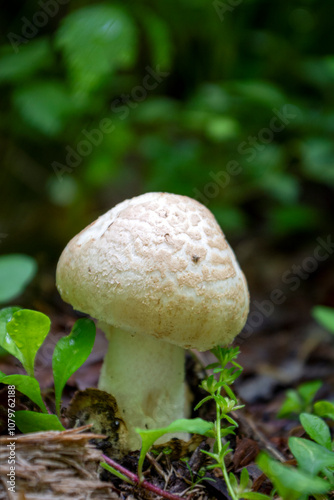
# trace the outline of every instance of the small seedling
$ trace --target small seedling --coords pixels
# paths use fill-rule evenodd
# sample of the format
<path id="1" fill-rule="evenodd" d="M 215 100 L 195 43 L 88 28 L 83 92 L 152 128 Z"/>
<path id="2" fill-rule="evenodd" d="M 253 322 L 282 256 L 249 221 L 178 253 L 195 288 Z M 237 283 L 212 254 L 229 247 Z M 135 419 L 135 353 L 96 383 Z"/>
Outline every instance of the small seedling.
<path id="1" fill-rule="evenodd" d="M 217 347 L 211 351 L 216 357 L 218 362 L 207 366 L 207 370 L 213 370 L 212 374 L 202 381 L 201 388 L 210 394 L 200 401 L 194 410 L 196 410 L 205 403 L 211 400 L 215 401 L 216 409 L 216 420 L 214 426 L 214 431 L 215 443 L 213 452 L 202 451 L 214 460 L 213 464 L 208 466 L 208 469 L 221 468 L 229 492 L 233 500 L 238 500 L 226 469 L 225 460 L 226 455 L 232 451 L 229 447 L 229 442 L 222 444 L 222 438 L 233 433 L 238 424 L 228 414 L 233 410 L 241 409 L 243 405 L 238 405 L 236 396 L 230 387 L 242 371 L 242 367 L 235 362 L 239 352 L 239 348 L 225 348 Z M 226 427 L 222 427 L 222 423 L 225 419 L 231 425 Z M 230 368 L 226 368 L 228 364 L 232 364 Z M 220 393 L 224 390 L 225 396 Z M 218 374 L 218 380 L 214 376 Z"/>
<path id="2" fill-rule="evenodd" d="M 334 309 L 329 307 L 321 306 L 317 306 L 313 308 L 312 313 L 313 316 L 319 324 L 320 324 L 331 333 L 334 334 Z"/>
<path id="3" fill-rule="evenodd" d="M 188 460 L 183 458 L 184 459 L 181 459 L 185 464 L 189 472 L 189 473 L 191 480 L 191 484 L 190 491 L 191 491 L 198 485 L 202 482 L 204 481 L 215 482 L 215 479 L 206 476 L 207 471 L 206 467 L 202 467 L 197 473 L 197 480 L 195 476 L 195 475 L 190 466 Z"/>
<path id="4" fill-rule="evenodd" d="M 244 406 L 238 404 L 236 396 L 230 387 L 242 372 L 242 367 L 235 361 L 239 353 L 239 348 L 227 348 L 217 347 L 211 351 L 219 361 L 206 367 L 207 370 L 213 370 L 212 374 L 202 381 L 201 386 L 209 395 L 202 400 L 196 407 L 195 410 L 207 401 L 214 400 L 216 408 L 216 419 L 214 425 L 214 434 L 215 440 L 213 452 L 202 451 L 215 462 L 206 468 L 211 469 L 219 468 L 222 472 L 230 495 L 233 500 L 245 499 L 262 500 L 270 498 L 265 495 L 251 491 L 251 484 L 247 471 L 242 473 L 239 484 L 236 477 L 232 473 L 228 474 L 225 462 L 226 456 L 232 451 L 229 447 L 229 442 L 223 443 L 222 438 L 230 434 L 233 434 L 238 425 L 236 421 L 228 414 L 232 411 L 236 411 Z M 226 427 L 222 426 L 224 419 L 229 425 Z M 226 395 L 221 395 L 223 391 Z M 218 374 L 218 381 L 216 377 Z"/>
<path id="5" fill-rule="evenodd" d="M 312 412 L 314 403 L 314 399 L 318 390 L 322 387 L 322 382 L 318 380 L 302 383 L 296 390 L 291 389 L 286 392 L 286 398 L 283 403 L 279 411 L 277 416 L 280 418 L 288 418 L 292 416 L 297 416 L 304 412 Z"/>
<path id="6" fill-rule="evenodd" d="M 244 467 L 241 472 L 239 483 L 234 473 L 229 473 L 229 480 L 237 499 L 254 500 L 267 500 L 273 496 L 267 497 L 269 496 L 256 492 L 252 491 L 253 483 L 249 476 L 248 470 Z"/>
<path id="7" fill-rule="evenodd" d="M 311 439 L 296 437 L 289 437 L 289 446 L 290 450 L 297 462 L 297 468 L 288 466 L 278 462 L 268 457 L 265 453 L 261 453 L 258 457 L 257 462 L 261 470 L 270 478 L 281 498 L 292 500 L 306 499 L 311 495 L 324 494 L 334 489 L 334 453 L 333 451 L 334 443 L 331 439 L 330 430 L 325 421 L 319 417 L 308 413 L 302 413 L 300 416 L 300 421 L 305 431 Z"/>
<path id="8" fill-rule="evenodd" d="M 92 350 L 95 338 L 95 325 L 90 319 L 79 319 L 74 325 L 70 335 L 59 340 L 55 347 L 52 361 L 55 390 L 57 416 L 50 414 L 42 398 L 40 386 L 34 374 L 35 360 L 38 351 L 49 332 L 51 323 L 49 318 L 42 313 L 17 307 L 8 307 L 0 311 L 0 346 L 15 357 L 22 363 L 27 375 L 17 374 L 8 376 L 0 371 L 0 382 L 9 385 L 14 385 L 16 389 L 26 396 L 41 409 L 42 413 L 31 411 L 15 411 L 15 421 L 17 426 L 23 433 L 47 430 L 65 430 L 60 421 L 61 394 L 69 377 L 84 363 Z"/>

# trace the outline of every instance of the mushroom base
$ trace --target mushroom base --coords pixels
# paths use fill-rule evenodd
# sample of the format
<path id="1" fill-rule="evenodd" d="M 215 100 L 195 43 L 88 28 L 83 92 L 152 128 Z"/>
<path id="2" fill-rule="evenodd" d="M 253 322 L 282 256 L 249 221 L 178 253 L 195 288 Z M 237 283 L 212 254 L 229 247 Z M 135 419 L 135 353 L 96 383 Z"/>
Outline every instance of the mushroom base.
<path id="1" fill-rule="evenodd" d="M 140 436 L 133 430 L 137 427 L 144 429 L 152 429 L 166 426 L 176 419 L 183 418 L 188 415 L 185 393 L 185 385 L 184 350 L 179 347 L 153 338 L 140 335 L 134 335 L 101 322 L 98 326 L 104 331 L 109 342 L 108 350 L 104 360 L 98 387 L 111 394 L 116 400 L 120 415 L 126 424 L 129 434 L 129 450 L 136 450 L 140 448 L 141 442 Z M 168 435 L 161 438 L 159 442 L 165 442 L 174 437 L 187 439 L 188 435 Z"/>

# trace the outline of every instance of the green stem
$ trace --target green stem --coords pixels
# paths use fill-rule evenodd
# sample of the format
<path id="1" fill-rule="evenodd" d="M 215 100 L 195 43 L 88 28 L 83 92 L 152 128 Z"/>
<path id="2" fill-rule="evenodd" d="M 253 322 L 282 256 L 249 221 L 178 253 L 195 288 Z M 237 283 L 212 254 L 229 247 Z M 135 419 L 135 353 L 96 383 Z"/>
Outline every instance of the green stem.
<path id="1" fill-rule="evenodd" d="M 216 402 L 216 435 L 218 450 L 218 456 L 221 457 L 222 446 L 221 437 L 221 421 L 222 419 L 220 406 Z M 235 493 L 230 482 L 225 463 L 224 457 L 219 461 L 221 462 L 219 465 L 223 473 L 226 484 L 229 492 L 233 500 L 239 500 L 238 496 Z M 220 396 L 220 388 L 216 392 L 216 396 Z M 219 382 L 222 382 L 222 371 L 219 378 Z"/>
<path id="2" fill-rule="evenodd" d="M 230 483 L 228 474 L 226 468 L 225 463 L 223 463 L 221 468 L 223 473 L 226 484 L 227 484 L 228 490 L 233 500 L 239 500 L 239 498 L 235 493 Z"/>

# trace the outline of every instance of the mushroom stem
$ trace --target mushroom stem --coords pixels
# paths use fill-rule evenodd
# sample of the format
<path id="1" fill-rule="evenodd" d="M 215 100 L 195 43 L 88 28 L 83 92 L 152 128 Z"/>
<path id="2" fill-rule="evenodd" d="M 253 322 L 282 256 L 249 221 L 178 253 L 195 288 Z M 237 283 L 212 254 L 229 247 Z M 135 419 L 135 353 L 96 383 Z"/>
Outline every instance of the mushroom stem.
<path id="1" fill-rule="evenodd" d="M 104 323 L 99 323 L 99 327 L 104 331 L 109 342 L 109 346 L 104 361 L 99 381 L 99 389 L 106 391 L 115 397 L 121 415 L 127 426 L 129 434 L 129 450 L 139 449 L 141 444 L 140 436 L 133 430 L 137 427 L 144 429 L 153 429 L 167 426 L 176 419 L 185 417 L 187 412 L 186 408 L 185 389 L 184 349 L 154 338 L 137 334 L 133 335 Z M 163 442 L 167 441 L 171 436 L 166 439 L 162 437 Z M 177 437 L 186 437 L 178 435 Z"/>

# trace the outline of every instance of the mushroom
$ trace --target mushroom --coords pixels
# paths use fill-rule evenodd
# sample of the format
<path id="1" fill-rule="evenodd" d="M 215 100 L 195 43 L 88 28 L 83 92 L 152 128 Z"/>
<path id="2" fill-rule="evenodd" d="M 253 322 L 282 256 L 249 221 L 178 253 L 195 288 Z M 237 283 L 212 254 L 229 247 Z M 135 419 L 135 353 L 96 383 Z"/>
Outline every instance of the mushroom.
<path id="1" fill-rule="evenodd" d="M 109 342 L 99 381 L 99 388 L 114 396 L 129 432 L 129 450 L 140 448 L 140 438 L 135 431 L 136 427 L 152 429 L 166 426 L 174 420 L 186 416 L 184 349 L 208 350 L 217 345 L 228 345 L 243 328 L 249 309 L 249 296 L 246 280 L 233 253 L 212 213 L 203 205 L 189 197 L 155 191 L 122 202 L 100 217 L 71 240 L 62 253 L 57 268 L 57 287 L 62 298 L 77 310 L 88 314 L 97 319 Z"/>

